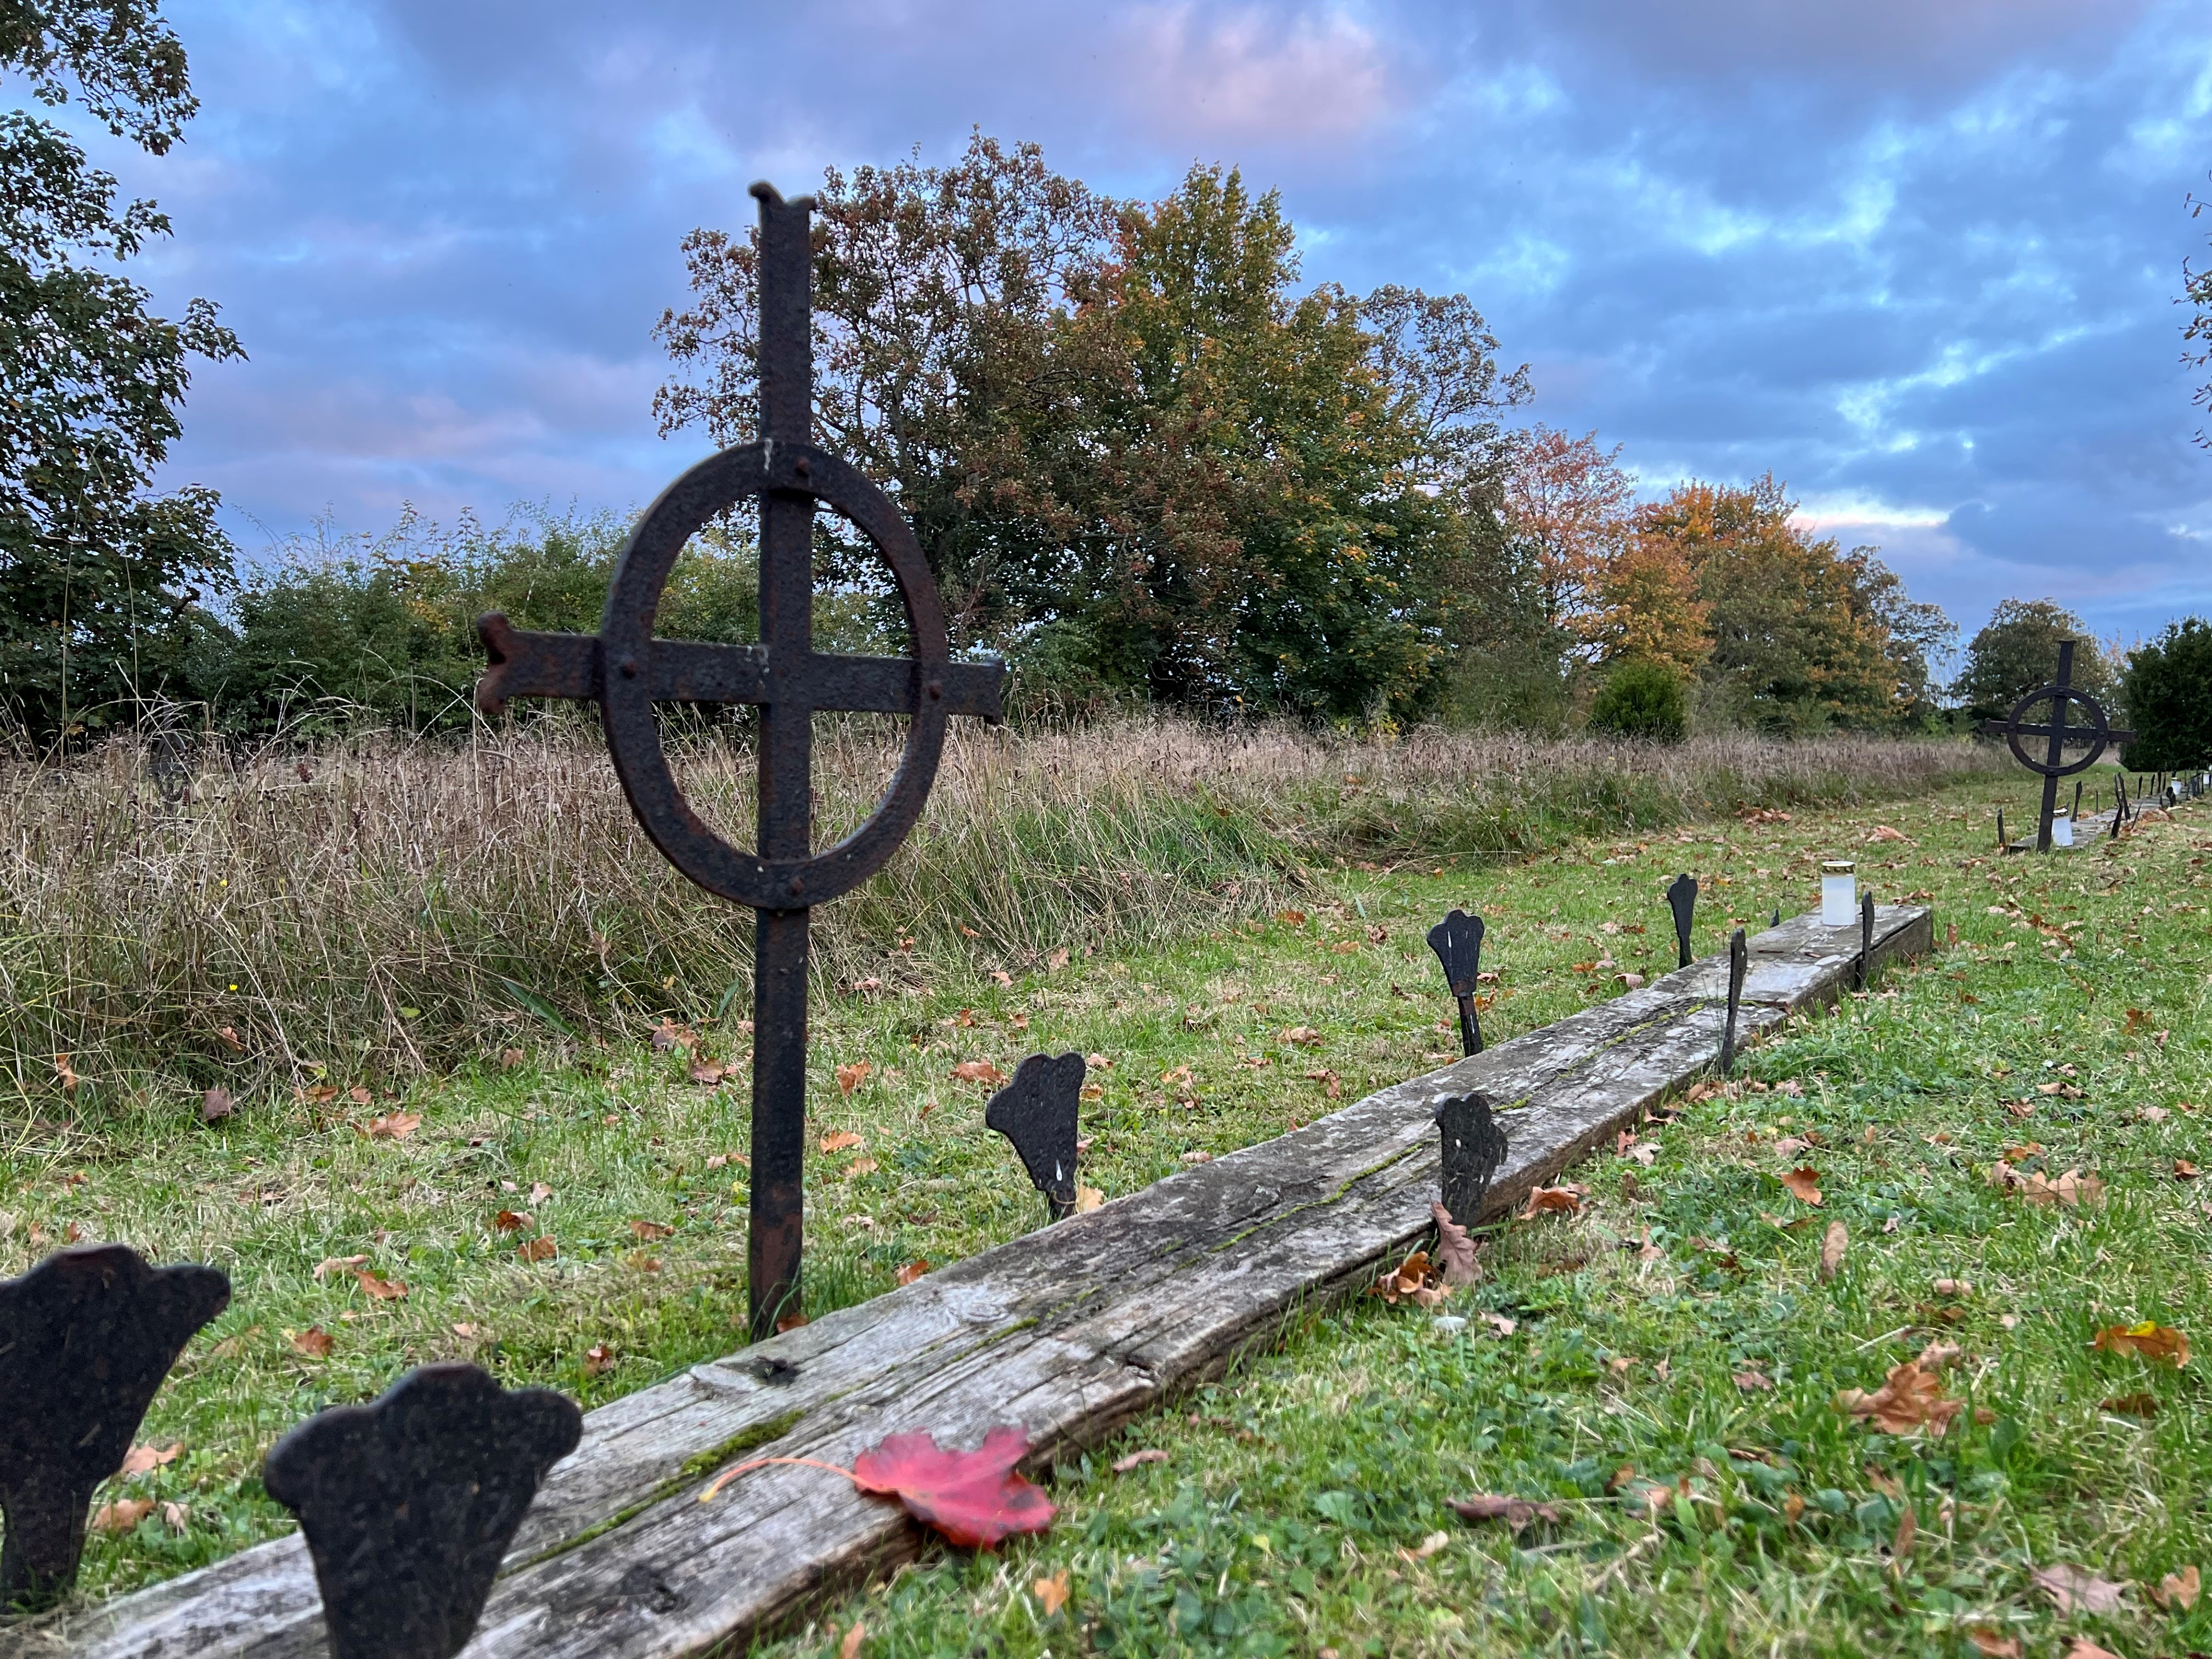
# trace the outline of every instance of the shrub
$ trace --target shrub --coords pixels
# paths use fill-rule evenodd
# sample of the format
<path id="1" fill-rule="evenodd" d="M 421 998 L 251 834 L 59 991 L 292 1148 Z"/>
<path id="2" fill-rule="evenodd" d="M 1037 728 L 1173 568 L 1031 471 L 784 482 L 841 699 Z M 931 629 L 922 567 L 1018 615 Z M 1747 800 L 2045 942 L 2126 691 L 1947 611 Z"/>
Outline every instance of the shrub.
<path id="1" fill-rule="evenodd" d="M 1594 702 L 1589 721 L 1594 730 L 1665 743 L 1679 742 L 1686 734 L 1686 717 L 1682 681 L 1677 673 L 1666 665 L 1644 659 L 1629 659 L 1613 669 Z"/>
<path id="2" fill-rule="evenodd" d="M 2124 701 L 2139 740 L 2125 747 L 2124 762 L 2130 769 L 2178 771 L 2212 761 L 2212 624 L 2193 617 L 2169 625 L 2158 639 L 2131 653 L 2123 679 Z"/>

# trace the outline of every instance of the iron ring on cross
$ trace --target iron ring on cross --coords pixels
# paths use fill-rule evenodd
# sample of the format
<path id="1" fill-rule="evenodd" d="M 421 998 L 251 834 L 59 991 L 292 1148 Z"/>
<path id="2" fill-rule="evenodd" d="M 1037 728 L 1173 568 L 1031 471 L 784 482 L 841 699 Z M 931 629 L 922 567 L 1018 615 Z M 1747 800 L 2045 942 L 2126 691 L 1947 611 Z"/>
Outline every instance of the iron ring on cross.
<path id="1" fill-rule="evenodd" d="M 2073 687 L 2053 683 L 2030 692 L 2015 702 L 2005 722 L 2005 733 L 2010 751 L 2024 767 L 2043 776 L 2057 778 L 2084 771 L 2097 762 L 2112 739 L 2112 727 L 2101 704 L 2094 697 Z M 2022 735 L 2048 735 L 2048 727 L 2024 732 L 2027 713 L 2033 704 L 2047 701 L 2052 702 L 2051 726 L 2063 721 L 2065 703 L 2079 705 L 2090 715 L 2092 724 L 2064 728 L 2069 734 L 2077 731 L 2090 744 L 2085 757 L 2069 764 L 2053 766 L 2049 760 L 2033 759 L 2021 748 Z"/>
<path id="2" fill-rule="evenodd" d="M 811 446 L 764 440 L 726 449 L 691 468 L 664 490 L 639 521 L 618 556 L 598 636 L 520 631 L 495 614 L 478 623 L 492 665 L 477 689 L 477 708 L 495 715 L 511 696 L 542 696 L 597 700 L 618 778 L 649 839 L 689 878 L 723 897 L 763 911 L 806 908 L 844 894 L 884 866 L 913 826 L 936 776 L 950 714 L 999 718 L 1001 665 L 951 662 L 942 605 L 914 531 L 890 499 L 853 466 Z M 654 638 L 656 611 L 676 559 L 694 534 L 745 497 L 766 494 L 803 495 L 835 510 L 864 533 L 889 565 L 904 603 L 912 655 L 906 659 L 807 653 L 781 662 L 765 646 L 732 646 Z M 737 702 L 908 714 L 911 720 L 902 762 L 871 817 L 846 839 L 805 859 L 765 859 L 731 846 L 691 808 L 672 775 L 653 711 L 655 702 Z"/>

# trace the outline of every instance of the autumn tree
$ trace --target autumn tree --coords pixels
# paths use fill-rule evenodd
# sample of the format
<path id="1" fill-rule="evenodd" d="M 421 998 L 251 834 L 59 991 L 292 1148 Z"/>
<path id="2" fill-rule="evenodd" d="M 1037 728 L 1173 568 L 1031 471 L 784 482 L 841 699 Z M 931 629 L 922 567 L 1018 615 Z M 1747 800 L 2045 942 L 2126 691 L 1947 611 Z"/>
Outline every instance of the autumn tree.
<path id="1" fill-rule="evenodd" d="M 208 301 L 191 300 L 177 320 L 153 313 L 147 292 L 112 269 L 171 229 L 154 202 L 118 200 L 117 183 L 56 123 L 20 107 L 0 116 L 0 380 L 9 416 L 0 426 L 0 706 L 42 738 L 105 723 L 116 705 L 160 690 L 179 677 L 206 618 L 195 601 L 230 580 L 232 548 L 216 522 L 216 495 L 196 485 L 164 496 L 149 493 L 152 475 L 180 430 L 179 410 L 194 357 L 216 362 L 243 354 Z M 183 47 L 152 0 L 50 0 L 0 6 L 0 66 L 22 76 L 41 105 L 78 103 L 111 133 L 159 157 L 172 149 L 195 109 Z"/>
<path id="2" fill-rule="evenodd" d="M 1633 533 L 1634 483 L 1619 460 L 1622 447 L 1600 447 L 1594 431 L 1577 438 L 1540 423 L 1527 429 L 1515 444 L 1504 481 L 1508 521 L 1511 533 L 1526 545 L 1538 568 L 1545 619 L 1550 626 L 1572 635 L 1588 655 L 1607 640 L 1605 587 L 1608 571 L 1626 550 Z"/>

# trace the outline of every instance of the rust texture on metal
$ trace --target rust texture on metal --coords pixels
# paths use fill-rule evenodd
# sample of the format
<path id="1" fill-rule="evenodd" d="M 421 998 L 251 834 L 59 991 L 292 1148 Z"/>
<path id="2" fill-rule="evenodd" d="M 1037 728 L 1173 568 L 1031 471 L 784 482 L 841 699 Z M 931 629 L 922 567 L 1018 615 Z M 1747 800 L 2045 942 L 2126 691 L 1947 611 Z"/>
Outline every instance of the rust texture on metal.
<path id="1" fill-rule="evenodd" d="M 1698 884 L 1692 875 L 1684 872 L 1666 890 L 1666 898 L 1672 910 L 1678 942 L 1678 967 L 1687 967 L 1692 960 L 1692 931 L 1696 902 L 1699 892 Z"/>
<path id="2" fill-rule="evenodd" d="M 1720 1054 L 1720 1069 L 1723 1078 L 1732 1076 L 1736 1045 L 1736 1035 L 1741 996 L 1747 969 L 1747 942 L 1744 928 L 1738 927 L 1732 932 L 1729 947 L 1729 980 L 1724 1029 Z"/>
<path id="3" fill-rule="evenodd" d="M 1029 1055 L 1019 1064 L 1012 1080 L 992 1097 L 986 1109 L 985 1126 L 1004 1136 L 1012 1145 L 1033 1184 L 1046 1200 L 1048 1219 L 1057 1221 L 1073 1212 L 1076 1199 L 1079 1102 L 1087 1065 L 1082 1054 L 1072 1052 L 1055 1057 L 1042 1054 Z"/>
<path id="4" fill-rule="evenodd" d="M 702 888 L 756 910 L 750 1269 L 751 1335 L 764 1339 L 799 1312 L 809 912 L 879 871 L 913 827 L 936 776 L 950 717 L 1000 718 L 1003 665 L 952 661 L 940 599 L 912 527 L 883 491 L 844 461 L 812 445 L 811 198 L 786 200 L 765 183 L 752 187 L 760 211 L 759 438 L 702 461 L 671 485 L 642 516 L 619 556 L 597 635 L 520 631 L 495 613 L 478 623 L 490 665 L 476 690 L 478 710 L 494 717 L 515 696 L 596 701 L 621 786 L 647 834 L 674 866 Z M 748 647 L 656 638 L 655 615 L 670 572 L 691 536 L 749 497 L 759 501 L 761 641 Z M 669 702 L 752 704 L 759 708 L 757 848 L 732 848 L 696 814 L 677 786 L 663 748 L 654 705 Z M 812 532 L 817 502 L 838 513 L 866 537 L 890 568 L 904 606 L 911 656 L 901 659 L 820 653 L 812 646 Z M 903 714 L 909 720 L 902 760 L 871 817 L 843 841 L 817 852 L 811 846 L 811 719 L 817 709 Z"/>
<path id="5" fill-rule="evenodd" d="M 550 1468 L 575 1449 L 581 1436 L 581 1413 L 574 1401 L 546 1389 L 504 1390 L 475 1364 L 442 1362 L 413 1370 L 371 1405 L 330 1407 L 286 1433 L 264 1460 L 264 1487 L 298 1517 L 314 1567 L 333 1659 L 450 1659 L 469 1641 L 507 1550 Z"/>
<path id="6" fill-rule="evenodd" d="M 1504 1164 L 1509 1149 L 1505 1134 L 1494 1121 L 1490 1099 L 1483 1092 L 1476 1091 L 1442 1100 L 1433 1115 L 1441 1133 L 1441 1200 L 1454 1221 L 1463 1227 L 1475 1225 L 1492 1178 Z"/>
<path id="7" fill-rule="evenodd" d="M 2002 736 L 2017 761 L 2045 779 L 2035 850 L 2045 853 L 2051 849 L 2059 778 L 2085 771 L 2100 759 L 2107 747 L 2134 741 L 2136 732 L 2112 727 L 2099 700 L 2072 685 L 2072 671 L 2077 641 L 2061 641 L 2056 680 L 2019 698 L 2004 720 L 1984 720 L 1979 728 L 1984 735 Z M 2086 753 L 2070 763 L 2063 758 L 2069 743 L 2086 743 Z M 2022 744 L 2023 738 L 2043 738 L 2045 753 L 2039 759 Z M 2077 704 L 2087 717 L 2087 725 L 2069 725 L 2069 708 Z M 2044 702 L 2050 705 L 2050 712 L 2041 721 L 2029 721 L 2029 712 Z"/>
<path id="8" fill-rule="evenodd" d="M 1477 1002 L 1482 949 L 1486 928 L 1483 919 L 1455 908 L 1427 933 L 1427 940 L 1442 965 L 1449 988 L 1457 1004 L 1463 1053 L 1468 1055 L 1479 1054 L 1483 1049 Z"/>
<path id="9" fill-rule="evenodd" d="M 0 1511 L 4 1511 L 4 1536 L 0 1536 L 0 1607 L 36 1610 L 60 1600 L 76 1582 L 94 1489 L 119 1471 L 155 1393 L 190 1338 L 228 1306 L 231 1285 L 222 1272 L 191 1263 L 154 1268 L 124 1244 L 67 1249 L 45 1258 L 20 1278 L 0 1282 Z"/>

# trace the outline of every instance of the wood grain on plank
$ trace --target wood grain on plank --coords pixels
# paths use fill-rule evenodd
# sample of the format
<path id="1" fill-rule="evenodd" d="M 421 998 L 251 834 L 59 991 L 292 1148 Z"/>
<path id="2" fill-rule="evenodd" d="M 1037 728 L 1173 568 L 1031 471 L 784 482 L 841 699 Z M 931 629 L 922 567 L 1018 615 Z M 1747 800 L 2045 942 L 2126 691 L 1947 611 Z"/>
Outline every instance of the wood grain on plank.
<path id="1" fill-rule="evenodd" d="M 1043 1463 L 1091 1443 L 1216 1370 L 1316 1300 L 1358 1288 L 1428 1228 L 1439 1176 L 1435 1103 L 1475 1088 L 1496 1101 L 1510 1149 L 1486 1199 L 1486 1215 L 1503 1215 L 1717 1057 L 1726 960 L 1713 957 L 1451 1066 L 1381 1091 L 1291 1134 L 1231 1154 L 592 1412 L 580 1450 L 554 1470 L 515 1542 L 468 1656 L 603 1656 L 657 1659 L 733 1644 L 787 1618 L 825 1589 L 863 1577 L 916 1550 L 920 1534 L 898 1508 L 815 1470 L 774 1467 L 747 1474 L 702 1504 L 698 1494 L 719 1468 L 762 1451 L 845 1464 L 889 1433 L 927 1427 L 945 1443 L 972 1444 L 995 1424 L 1022 1423 Z M 260 1547 L 134 1595 L 0 1633 L 0 1650 L 136 1659 L 301 1659 L 326 1653 L 313 1575 L 296 1537 Z M 1859 934 L 1804 917 L 1752 939 L 1740 1037 L 1840 994 L 1855 977 Z M 1933 921 L 1925 908 L 1882 907 L 1876 915 L 1876 963 L 1930 948 Z"/>

